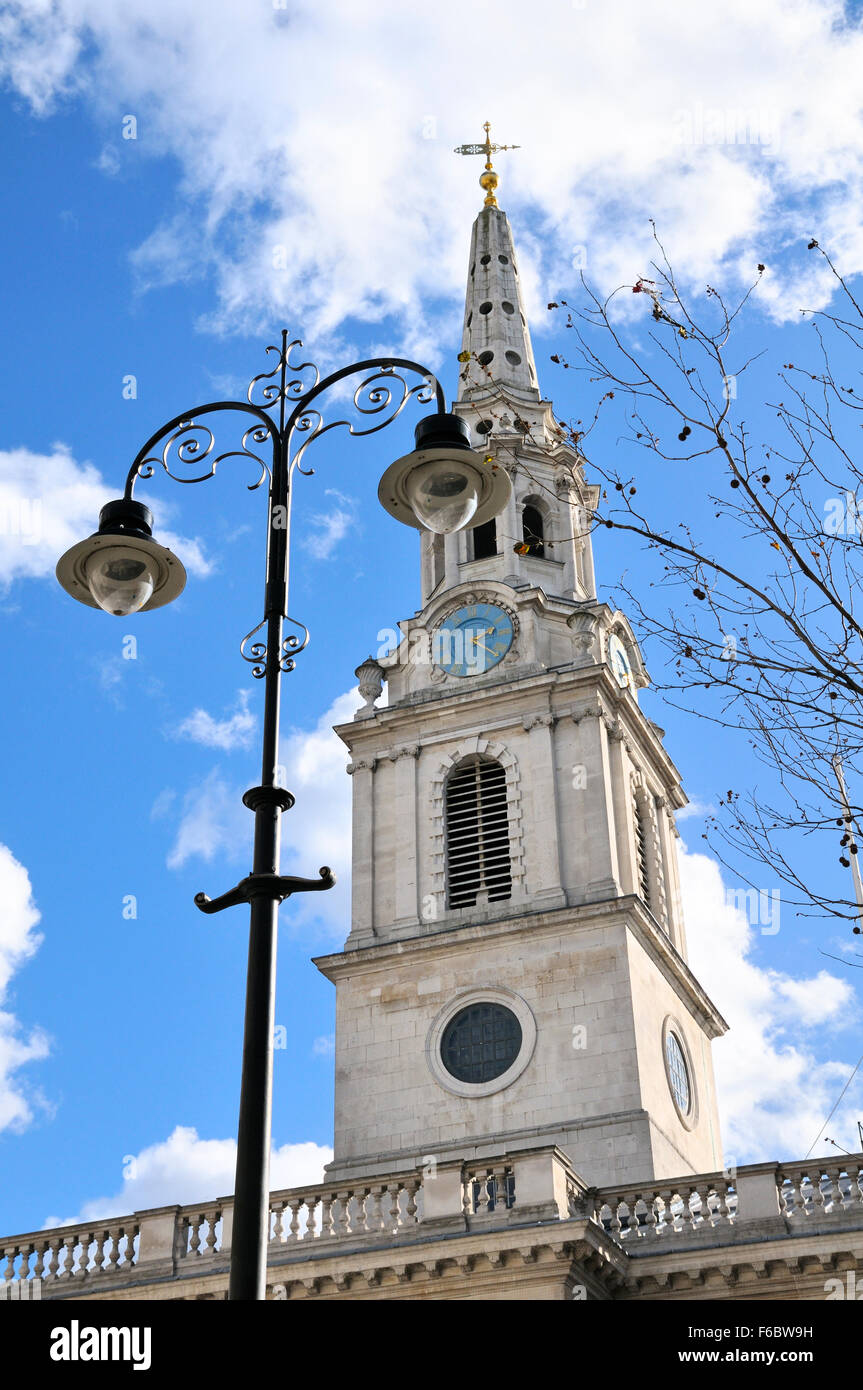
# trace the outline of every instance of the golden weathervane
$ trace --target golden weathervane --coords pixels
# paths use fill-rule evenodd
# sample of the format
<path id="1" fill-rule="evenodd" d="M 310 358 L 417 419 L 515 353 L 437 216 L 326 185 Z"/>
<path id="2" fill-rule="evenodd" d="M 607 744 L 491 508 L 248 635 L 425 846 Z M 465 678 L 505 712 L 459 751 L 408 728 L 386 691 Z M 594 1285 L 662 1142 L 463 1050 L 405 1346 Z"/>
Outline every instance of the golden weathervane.
<path id="1" fill-rule="evenodd" d="M 494 171 L 491 161 L 492 153 L 520 148 L 516 145 L 499 145 L 490 143 L 490 123 L 485 121 L 484 126 L 486 137 L 484 144 L 467 144 L 455 147 L 454 152 L 464 155 L 473 155 L 484 154 L 486 158 L 485 169 L 479 180 L 481 186 L 486 192 L 484 207 L 498 208 L 495 192 L 499 181 L 498 174 Z"/>

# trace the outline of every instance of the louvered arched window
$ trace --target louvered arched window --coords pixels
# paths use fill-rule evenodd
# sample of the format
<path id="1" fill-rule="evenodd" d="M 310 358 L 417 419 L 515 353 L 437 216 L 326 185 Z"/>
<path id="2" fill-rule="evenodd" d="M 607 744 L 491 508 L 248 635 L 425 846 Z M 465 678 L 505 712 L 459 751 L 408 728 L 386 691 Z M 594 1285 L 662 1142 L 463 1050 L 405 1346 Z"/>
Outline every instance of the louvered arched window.
<path id="1" fill-rule="evenodd" d="M 449 776 L 446 786 L 446 847 L 448 906 L 453 909 L 509 900 L 512 887 L 505 768 L 496 761 L 474 757 L 459 764 Z"/>
<path id="2" fill-rule="evenodd" d="M 645 825 L 645 813 L 639 797 L 638 790 L 633 790 L 633 815 L 635 835 L 636 862 L 638 885 L 638 890 L 646 906 L 651 906 L 650 883 L 648 869 L 647 846 L 647 837 Z"/>

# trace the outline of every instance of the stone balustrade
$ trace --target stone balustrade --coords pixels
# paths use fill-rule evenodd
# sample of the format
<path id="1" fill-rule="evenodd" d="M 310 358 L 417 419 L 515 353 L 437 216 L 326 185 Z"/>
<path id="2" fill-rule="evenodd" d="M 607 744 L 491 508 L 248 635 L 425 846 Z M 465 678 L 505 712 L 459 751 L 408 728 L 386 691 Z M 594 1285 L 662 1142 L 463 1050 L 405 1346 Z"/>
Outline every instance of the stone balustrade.
<path id="1" fill-rule="evenodd" d="M 622 1189 L 600 1189 L 595 1192 L 592 1216 L 617 1243 L 672 1237 L 733 1223 L 737 1215 L 738 1196 L 735 1182 L 721 1172 Z"/>
<path id="2" fill-rule="evenodd" d="M 858 1160 L 749 1165 L 729 1172 L 694 1175 L 653 1183 L 593 1189 L 586 1186 L 558 1147 L 547 1146 L 452 1163 L 424 1160 L 417 1170 L 346 1183 L 327 1183 L 271 1193 L 270 1268 L 331 1251 L 408 1243 L 440 1234 L 470 1233 L 500 1227 L 572 1221 L 591 1222 L 620 1250 L 643 1253 L 668 1241 L 680 1246 L 721 1244 L 758 1237 L 758 1232 L 815 1230 L 819 1222 L 863 1228 L 863 1168 Z M 0 1291 L 38 1279 L 40 1297 L 74 1298 L 105 1289 L 228 1270 L 234 1202 L 229 1198 L 202 1204 L 158 1208 L 116 1218 L 0 1239 Z"/>
<path id="3" fill-rule="evenodd" d="M 790 1220 L 813 1218 L 859 1209 L 863 1203 L 863 1166 L 854 1159 L 847 1163 L 818 1161 L 811 1163 L 802 1162 L 777 1165 L 777 1190 L 781 1214 Z"/>

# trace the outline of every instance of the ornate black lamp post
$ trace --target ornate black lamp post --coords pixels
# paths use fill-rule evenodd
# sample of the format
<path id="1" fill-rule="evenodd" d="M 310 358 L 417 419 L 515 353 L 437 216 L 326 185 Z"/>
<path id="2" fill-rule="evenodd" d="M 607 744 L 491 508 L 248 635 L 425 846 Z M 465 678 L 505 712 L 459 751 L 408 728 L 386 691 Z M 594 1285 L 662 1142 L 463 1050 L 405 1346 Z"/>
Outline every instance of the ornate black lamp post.
<path id="1" fill-rule="evenodd" d="M 151 478 L 159 465 L 177 482 L 192 483 L 213 477 L 220 462 L 229 457 L 249 458 L 260 466 L 260 476 L 249 488 L 254 491 L 269 477 L 264 618 L 242 641 L 241 652 L 265 686 L 261 783 L 244 793 L 243 802 L 255 815 L 253 869 L 239 884 L 213 900 L 201 892 L 194 899 L 201 911 L 211 914 L 244 902 L 250 904 L 250 929 L 229 1298 L 235 1301 L 265 1298 L 269 1211 L 269 1175 L 278 904 L 295 893 L 331 888 L 336 880 L 327 866 L 313 880 L 280 874 L 280 816 L 294 804 L 292 793 L 276 785 L 281 674 L 294 668 L 294 658 L 308 643 L 309 631 L 288 616 L 289 523 L 293 470 L 309 474 L 302 461 L 309 443 L 339 425 L 356 435 L 371 434 L 391 423 L 412 397 L 423 405 L 435 400 L 438 411 L 417 423 L 415 451 L 392 463 L 380 481 L 379 498 L 386 510 L 407 524 L 442 534 L 483 522 L 503 510 L 511 488 L 505 471 L 471 450 L 465 421 L 446 413 L 442 387 L 424 367 L 405 359 L 381 358 L 353 364 L 322 379 L 312 363 L 290 363 L 292 350 L 303 345 L 283 332 L 275 366 L 252 380 L 245 401 L 210 403 L 177 416 L 153 434 L 131 464 L 123 498 L 109 503 L 101 510 L 99 532 L 70 549 L 57 564 L 57 579 L 77 600 L 120 617 L 162 606 L 183 591 L 186 575 L 180 560 L 152 538 L 152 512 L 132 495 L 137 478 Z M 338 381 L 361 375 L 352 397 L 359 425 L 343 419 L 327 423 L 314 401 Z M 215 454 L 215 436 L 200 418 L 224 410 L 252 416 L 239 447 Z M 171 471 L 178 464 L 193 468 L 207 459 L 210 467 L 189 477 Z M 409 386 L 402 372 L 418 375 L 419 383 Z M 300 631 L 283 637 L 284 621 Z M 278 425 L 269 412 L 278 408 Z"/>

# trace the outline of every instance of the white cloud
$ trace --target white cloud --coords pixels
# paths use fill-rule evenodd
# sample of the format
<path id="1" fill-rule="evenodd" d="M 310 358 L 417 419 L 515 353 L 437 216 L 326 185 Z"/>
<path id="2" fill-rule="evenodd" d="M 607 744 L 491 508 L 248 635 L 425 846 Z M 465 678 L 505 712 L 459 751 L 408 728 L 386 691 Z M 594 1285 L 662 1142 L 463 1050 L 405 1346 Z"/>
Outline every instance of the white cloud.
<path id="1" fill-rule="evenodd" d="M 701 800 L 697 798 L 690 799 L 685 807 L 676 812 L 676 820 L 679 822 L 687 819 L 698 818 L 703 818 L 715 812 L 715 808 L 712 803 Z"/>
<path id="2" fill-rule="evenodd" d="M 238 706 L 234 713 L 222 720 L 217 720 L 202 708 L 195 709 L 177 728 L 173 736 L 179 738 L 185 738 L 208 747 L 215 747 L 228 751 L 249 746 L 257 726 L 257 718 L 248 710 L 249 694 L 248 690 L 239 690 L 238 695 Z"/>
<path id="3" fill-rule="evenodd" d="M 209 324 L 236 332 L 282 315 L 318 343 L 352 316 L 372 321 L 394 314 L 399 344 L 419 343 L 428 356 L 442 338 L 424 307 L 434 290 L 457 298 L 464 285 L 467 228 L 478 206 L 479 161 L 455 158 L 453 145 L 479 139 L 485 114 L 494 115 L 493 138 L 523 147 L 500 157 L 502 206 L 538 212 L 547 262 L 538 270 L 539 244 L 525 233 L 521 240 L 523 278 L 536 311 L 540 279 L 549 289 L 573 281 L 573 256 L 583 248 L 588 274 L 606 287 L 648 271 L 650 215 L 655 217 L 687 283 L 749 278 L 757 260 L 770 263 L 761 299 L 778 315 L 795 319 L 801 300 L 823 304 L 830 280 L 802 248 L 814 232 L 850 274 L 863 268 L 863 228 L 856 213 L 863 191 L 863 150 L 859 130 L 859 74 L 863 61 L 863 35 L 836 0 L 735 0 L 681 10 L 677 0 L 577 6 L 537 0 L 528 14 L 516 0 L 498 0 L 490 27 L 488 6 L 441 0 L 420 38 L 412 11 L 388 2 L 371 9 L 346 0 L 317 5 L 299 0 L 286 10 L 234 0 L 203 7 L 195 0 L 13 0 L 4 9 L 2 72 L 38 115 L 60 110 L 69 98 L 87 103 L 100 123 L 101 161 L 111 170 L 106 142 L 124 162 L 121 112 L 137 116 L 136 156 L 170 157 L 179 167 L 178 189 L 136 250 L 135 263 L 143 284 L 212 275 L 218 300 Z M 517 62 L 517 81 L 497 83 L 493 113 L 478 104 L 478 87 L 464 78 L 476 53 L 495 71 Z M 801 250 L 787 266 L 779 264 L 792 240 Z"/>
<path id="4" fill-rule="evenodd" d="M 201 1139 L 194 1128 L 177 1126 L 166 1140 L 146 1147 L 137 1155 L 128 1155 L 123 1158 L 122 1184 L 114 1194 L 86 1201 L 75 1216 L 63 1218 L 49 1217 L 44 1224 L 46 1228 L 122 1215 L 164 1205 L 209 1201 L 232 1194 L 234 1186 L 236 1146 L 234 1139 Z M 275 1148 L 271 1152 L 270 1183 L 271 1190 L 316 1184 L 324 1180 L 323 1167 L 334 1157 L 330 1148 L 311 1142 L 299 1142 Z"/>
<path id="5" fill-rule="evenodd" d="M 316 1057 L 333 1057 L 335 1054 L 335 1034 L 330 1034 L 315 1038 L 312 1047 L 312 1055 Z"/>
<path id="6" fill-rule="evenodd" d="M 336 505 L 331 506 L 329 512 L 312 515 L 309 524 L 317 530 L 306 534 L 304 545 L 315 559 L 329 559 L 338 543 L 348 532 L 355 521 L 356 512 L 355 501 L 334 489 L 326 489 L 325 495 L 336 499 Z"/>
<path id="7" fill-rule="evenodd" d="M 763 941 L 767 951 L 778 936 L 758 936 L 742 911 L 728 903 L 718 866 L 704 854 L 683 852 L 680 859 L 690 965 L 730 1026 L 729 1034 L 712 1045 L 726 1158 L 738 1163 L 782 1158 L 803 1159 L 852 1070 L 850 1063 L 823 1057 L 824 1034 L 857 1024 L 861 1004 L 850 981 L 822 969 L 812 976 L 796 976 L 757 962 L 756 943 Z M 863 1087 L 856 1079 L 827 1131 L 854 1139 Z M 822 1138 L 815 1148 L 816 1155 L 830 1151 Z"/>
<path id="8" fill-rule="evenodd" d="M 190 789 L 184 797 L 182 816 L 173 845 L 167 857 L 168 868 L 180 868 L 191 858 L 200 858 L 208 863 L 218 857 L 230 862 L 249 856 L 253 823 L 249 812 L 241 802 L 241 790 L 230 786 L 216 767 L 207 777 L 201 786 Z"/>
<path id="9" fill-rule="evenodd" d="M 52 577 L 60 554 L 96 530 L 100 508 L 121 491 L 119 480 L 111 487 L 90 462 L 78 463 L 64 444 L 58 443 L 45 455 L 21 447 L 0 452 L 0 588 L 18 579 Z M 199 540 L 182 537 L 158 525 L 158 519 L 168 517 L 174 508 L 160 499 L 149 501 L 157 521 L 156 533 L 163 544 L 175 551 L 189 571 L 203 578 L 212 571 Z"/>
<path id="10" fill-rule="evenodd" d="M 335 870 L 338 884 L 331 890 L 294 895 L 283 910 L 282 921 L 293 926 L 316 923 L 334 935 L 346 936 L 350 926 L 349 891 L 351 851 L 351 787 L 345 770 L 349 755 L 344 744 L 333 732 L 332 725 L 349 721 L 363 702 L 355 689 L 337 698 L 312 730 L 292 730 L 279 744 L 283 781 L 296 798 L 296 806 L 282 816 L 282 871 L 314 879 L 320 866 L 327 865 Z M 230 786 L 217 767 L 209 775 L 202 786 L 191 789 L 185 794 L 180 823 L 167 862 L 174 869 L 197 857 L 209 862 L 218 857 L 231 861 L 249 858 L 253 820 L 240 801 L 244 786 Z M 160 799 L 160 812 L 166 809 Z"/>
<path id="11" fill-rule="evenodd" d="M 43 937 L 35 930 L 41 916 L 34 903 L 28 872 L 5 845 L 0 845 L 0 1006 L 5 1002 L 12 977 L 37 950 Z M 33 1028 L 25 1037 L 16 1016 L 0 1008 L 0 1133 L 6 1128 L 16 1132 L 24 1129 L 34 1119 L 34 1108 L 45 1108 L 45 1102 L 41 1095 L 23 1082 L 17 1073 L 24 1064 L 45 1058 L 50 1050 L 47 1035 L 39 1028 Z"/>

